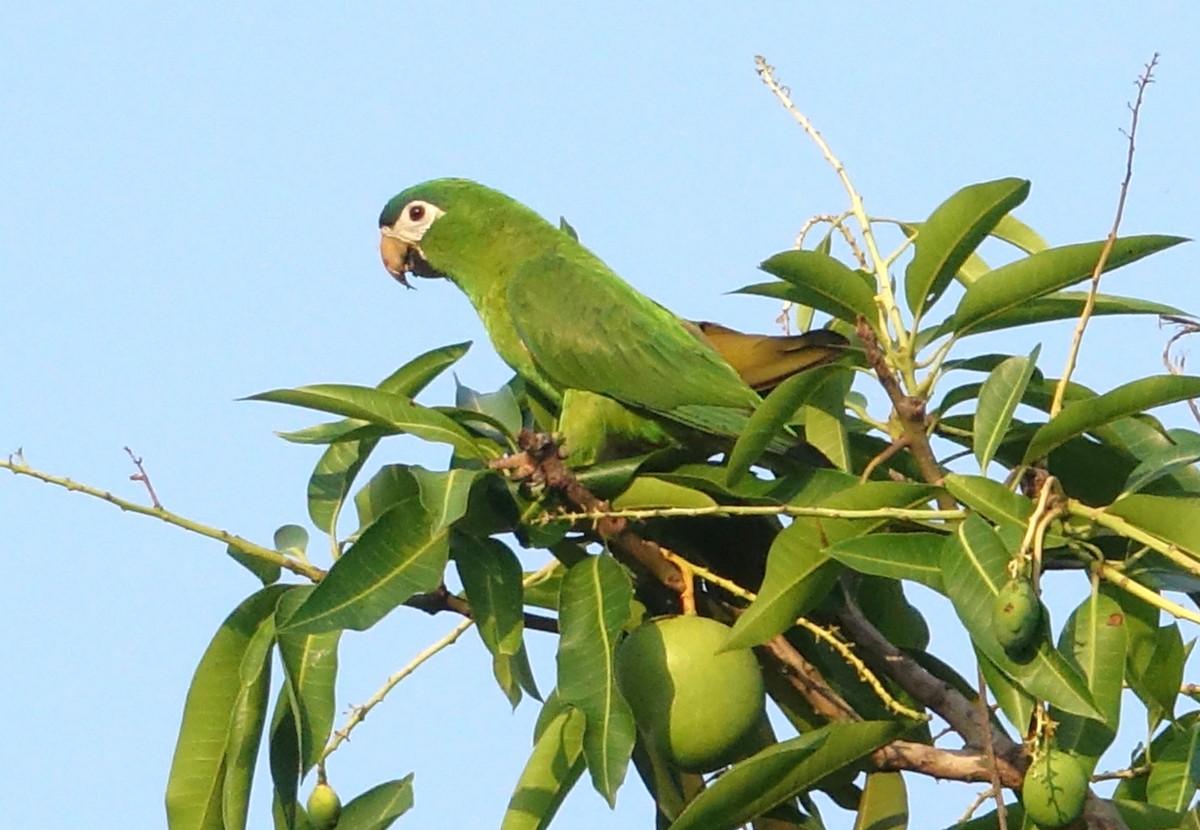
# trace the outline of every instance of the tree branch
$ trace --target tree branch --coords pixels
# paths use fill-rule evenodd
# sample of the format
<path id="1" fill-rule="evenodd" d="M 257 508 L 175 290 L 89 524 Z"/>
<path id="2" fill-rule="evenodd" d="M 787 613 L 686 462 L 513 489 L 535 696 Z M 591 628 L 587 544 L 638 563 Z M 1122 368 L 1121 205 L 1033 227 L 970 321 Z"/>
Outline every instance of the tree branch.
<path id="1" fill-rule="evenodd" d="M 436 591 L 415 594 L 403 603 L 403 605 L 434 615 L 446 611 L 458 614 L 469 619 L 476 619 L 467 600 L 452 593 L 443 585 Z M 524 611 L 524 625 L 526 629 L 559 634 L 558 621 L 553 618 L 539 615 Z"/>

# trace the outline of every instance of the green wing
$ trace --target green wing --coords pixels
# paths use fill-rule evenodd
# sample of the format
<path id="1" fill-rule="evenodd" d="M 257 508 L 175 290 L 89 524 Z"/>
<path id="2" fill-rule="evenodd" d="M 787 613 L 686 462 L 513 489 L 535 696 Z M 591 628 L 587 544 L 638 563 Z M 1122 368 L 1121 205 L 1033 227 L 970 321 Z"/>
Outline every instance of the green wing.
<path id="1" fill-rule="evenodd" d="M 513 323 L 539 368 L 557 385 L 602 394 L 636 409 L 647 410 L 707 431 L 736 434 L 760 399 L 719 355 L 688 331 L 680 319 L 631 287 L 585 249 L 561 247 L 555 252 L 534 258 L 517 266 L 508 286 L 508 304 Z"/>

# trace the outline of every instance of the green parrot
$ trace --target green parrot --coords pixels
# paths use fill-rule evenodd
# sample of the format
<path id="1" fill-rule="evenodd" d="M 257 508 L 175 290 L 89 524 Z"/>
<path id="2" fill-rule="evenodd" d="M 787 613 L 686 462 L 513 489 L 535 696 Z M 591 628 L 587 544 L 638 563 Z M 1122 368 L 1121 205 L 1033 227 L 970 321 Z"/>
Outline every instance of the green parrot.
<path id="1" fill-rule="evenodd" d="M 738 435 L 761 399 L 755 389 L 766 390 L 798 371 L 837 359 L 848 344 L 842 336 L 824 329 L 789 337 L 750 336 L 712 323 L 693 323 L 682 319 L 631 287 L 570 234 L 507 195 L 467 179 L 438 179 L 414 186 L 391 198 L 380 215 L 380 251 L 386 270 L 407 287 L 406 274 L 451 280 L 466 294 L 482 321 L 497 353 L 534 390 L 560 409 L 559 429 L 571 464 L 576 466 L 650 448 L 692 445 L 698 432 L 732 439 Z"/>

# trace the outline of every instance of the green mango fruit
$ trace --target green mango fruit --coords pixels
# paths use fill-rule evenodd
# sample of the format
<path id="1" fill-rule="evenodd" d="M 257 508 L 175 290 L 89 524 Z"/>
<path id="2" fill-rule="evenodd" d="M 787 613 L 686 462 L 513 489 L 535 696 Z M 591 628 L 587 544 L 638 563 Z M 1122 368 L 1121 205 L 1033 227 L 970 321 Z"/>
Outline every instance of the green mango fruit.
<path id="1" fill-rule="evenodd" d="M 319 783 L 312 791 L 307 802 L 307 813 L 310 822 L 316 830 L 331 830 L 337 823 L 340 816 L 342 806 L 339 796 L 327 783 Z"/>
<path id="2" fill-rule="evenodd" d="M 1037 593 L 1028 579 L 1019 578 L 1011 580 L 1003 586 L 997 595 L 993 607 L 993 629 L 997 640 L 1011 658 L 1020 659 L 1030 654 L 1036 644 L 1042 621 L 1042 607 Z"/>
<path id="3" fill-rule="evenodd" d="M 765 692 L 760 668 L 750 648 L 718 652 L 730 634 L 730 628 L 712 619 L 689 615 L 655 620 L 638 627 L 618 647 L 615 660 L 617 686 L 630 706 L 641 733 L 651 745 L 687 772 L 711 772 L 745 755 L 765 709 Z"/>
<path id="4" fill-rule="evenodd" d="M 1081 765 L 1069 754 L 1056 750 L 1050 750 L 1040 757 L 1035 759 L 1026 772 L 1021 796 L 1026 816 L 1042 828 L 1062 828 L 1081 816 L 1088 791 L 1088 777 Z"/>

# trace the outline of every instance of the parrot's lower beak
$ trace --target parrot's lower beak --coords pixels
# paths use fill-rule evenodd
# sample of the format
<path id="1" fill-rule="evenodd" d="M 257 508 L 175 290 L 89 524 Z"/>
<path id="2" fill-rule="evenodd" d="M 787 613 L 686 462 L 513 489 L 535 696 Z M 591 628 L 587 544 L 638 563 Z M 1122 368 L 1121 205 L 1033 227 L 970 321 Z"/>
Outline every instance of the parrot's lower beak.
<path id="1" fill-rule="evenodd" d="M 381 258 L 385 268 L 395 279 L 406 287 L 411 288 L 405 275 L 408 269 L 409 247 L 405 242 L 395 237 L 381 234 L 380 247 Z"/>

